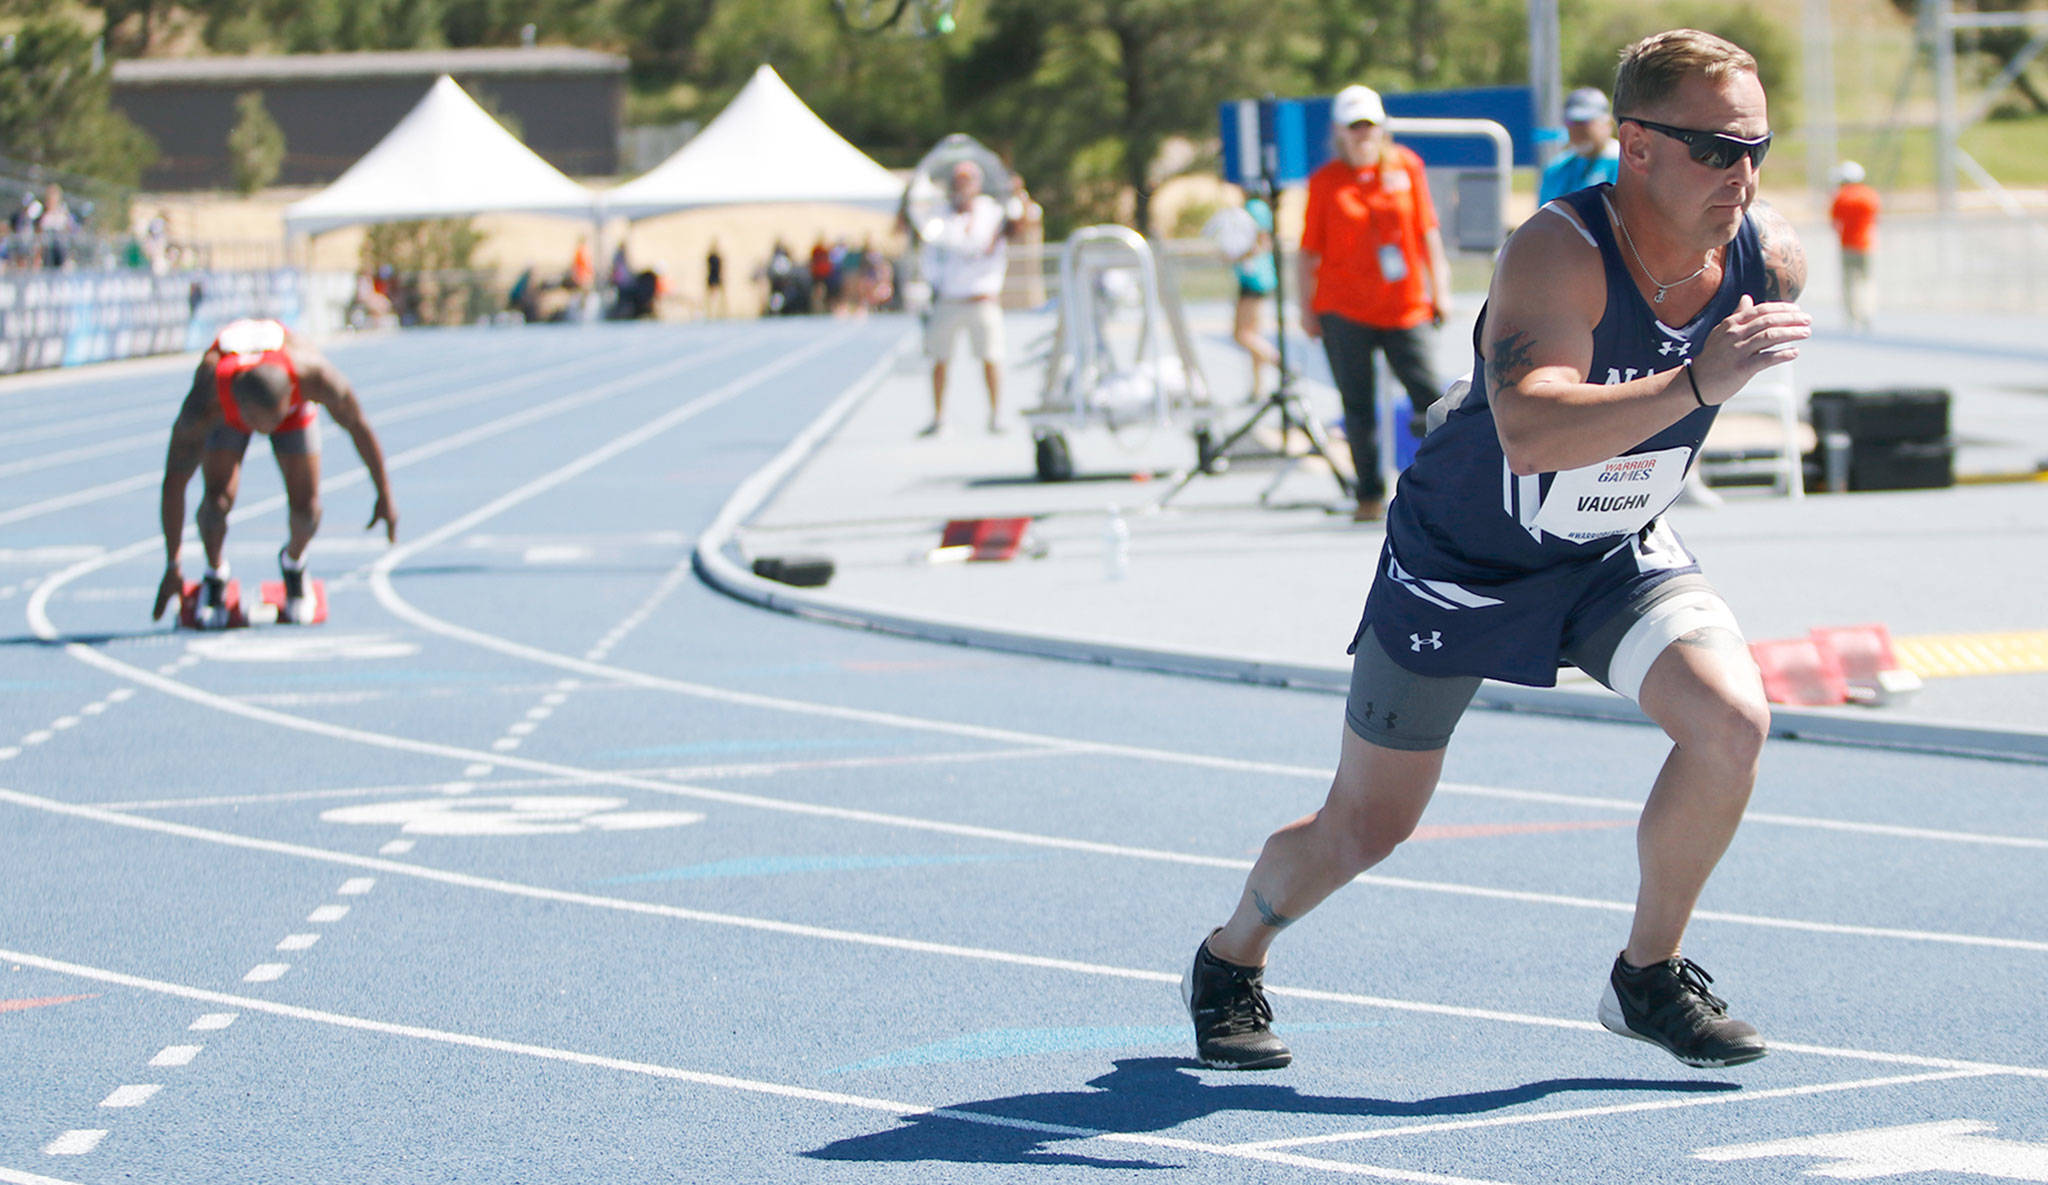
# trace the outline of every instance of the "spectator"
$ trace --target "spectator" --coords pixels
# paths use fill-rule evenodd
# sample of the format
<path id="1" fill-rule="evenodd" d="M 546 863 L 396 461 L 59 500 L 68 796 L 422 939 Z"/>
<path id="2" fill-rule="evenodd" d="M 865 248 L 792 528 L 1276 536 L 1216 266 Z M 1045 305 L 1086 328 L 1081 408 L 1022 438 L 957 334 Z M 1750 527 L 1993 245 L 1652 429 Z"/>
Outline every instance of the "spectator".
<path id="1" fill-rule="evenodd" d="M 717 240 L 712 239 L 706 257 L 706 286 L 704 311 L 706 318 L 729 316 L 724 283 L 724 262 Z"/>
<path id="2" fill-rule="evenodd" d="M 1264 304 L 1277 288 L 1278 274 L 1272 255 L 1274 224 L 1271 206 L 1262 198 L 1253 196 L 1244 201 L 1243 212 L 1255 230 L 1249 250 L 1234 257 L 1233 268 L 1237 284 L 1237 296 L 1234 313 L 1233 338 L 1251 357 L 1249 400 L 1257 400 L 1262 392 L 1261 370 L 1265 366 L 1273 366 L 1277 372 L 1281 360 L 1277 348 L 1263 334 L 1260 322 Z"/>
<path id="3" fill-rule="evenodd" d="M 572 258 L 567 279 L 569 287 L 577 293 L 586 292 L 592 288 L 594 280 L 594 270 L 589 241 L 584 237 L 579 237 Z"/>
<path id="4" fill-rule="evenodd" d="M 1842 297 L 1845 314 L 1852 329 L 1867 333 L 1871 325 L 1870 257 L 1875 244 L 1875 227 L 1880 211 L 1880 200 L 1876 191 L 1864 182 L 1865 172 L 1857 162 L 1846 159 L 1834 170 L 1838 188 L 1831 205 L 1831 220 L 1841 247 Z"/>
<path id="5" fill-rule="evenodd" d="M 999 202 L 983 192 L 983 173 L 978 164 L 965 160 L 954 163 L 949 178 L 949 208 L 917 231 L 924 244 L 924 271 L 932 286 L 933 306 L 926 324 L 926 353 L 932 363 L 933 419 L 920 435 L 933 436 L 942 431 L 949 359 L 960 336 L 966 335 L 974 355 L 981 361 L 988 394 L 988 432 L 1000 433 L 1000 368 L 1004 353 L 1002 314 L 998 304 L 1007 268 L 1007 235 L 1011 226 Z"/>
<path id="6" fill-rule="evenodd" d="M 1428 325 L 1442 325 L 1450 300 L 1448 260 L 1420 157 L 1386 138 L 1384 108 L 1377 92 L 1356 84 L 1338 93 L 1331 111 L 1337 156 L 1310 176 L 1298 268 L 1304 329 L 1311 340 L 1322 339 L 1343 401 L 1345 430 L 1355 469 L 1355 522 L 1383 519 L 1386 493 L 1380 469 L 1375 358 L 1381 351 L 1408 394 L 1417 421 L 1441 390 L 1431 364 Z"/>
<path id="7" fill-rule="evenodd" d="M 53 182 L 47 186 L 35 224 L 37 232 L 42 242 L 44 265 L 53 269 L 62 268 L 69 258 L 70 237 L 78 225 L 64 197 L 61 187 Z"/>
<path id="8" fill-rule="evenodd" d="M 1614 123 L 1609 102 L 1605 94 L 1596 88 L 1586 87 L 1572 91 L 1564 103 L 1563 116 L 1569 140 L 1568 151 L 1560 155 L 1543 169 L 1537 200 L 1538 208 L 1565 194 L 1601 183 L 1612 183 L 1617 180 L 1619 164 L 1619 144 L 1614 135 Z"/>
<path id="9" fill-rule="evenodd" d="M 809 254 L 808 271 L 811 287 L 810 305 L 812 312 L 829 312 L 833 269 L 831 250 L 821 232 Z"/>

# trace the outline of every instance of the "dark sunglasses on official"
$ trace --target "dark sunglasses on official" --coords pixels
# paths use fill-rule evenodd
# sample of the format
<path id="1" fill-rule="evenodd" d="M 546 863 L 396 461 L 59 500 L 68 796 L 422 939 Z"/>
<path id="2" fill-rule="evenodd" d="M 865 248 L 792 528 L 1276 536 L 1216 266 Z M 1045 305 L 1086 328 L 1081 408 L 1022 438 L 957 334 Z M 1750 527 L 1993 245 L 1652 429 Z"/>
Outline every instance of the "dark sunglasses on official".
<path id="1" fill-rule="evenodd" d="M 1716 170 L 1725 170 L 1747 155 L 1753 168 L 1760 166 L 1770 147 L 1773 137 L 1771 132 L 1750 140 L 1722 133 L 1677 127 L 1631 116 L 1623 116 L 1622 121 L 1635 123 L 1684 143 L 1693 160 Z"/>

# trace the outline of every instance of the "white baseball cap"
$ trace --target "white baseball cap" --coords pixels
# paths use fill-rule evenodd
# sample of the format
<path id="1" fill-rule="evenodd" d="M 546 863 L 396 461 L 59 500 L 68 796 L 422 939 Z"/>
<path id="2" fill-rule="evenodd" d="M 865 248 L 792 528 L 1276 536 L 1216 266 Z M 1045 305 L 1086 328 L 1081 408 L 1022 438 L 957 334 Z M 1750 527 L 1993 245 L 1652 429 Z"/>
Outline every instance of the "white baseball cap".
<path id="1" fill-rule="evenodd" d="M 1566 98 L 1563 107 L 1563 119 L 1568 122 L 1586 122 L 1609 115 L 1612 109 L 1605 94 L 1596 88 L 1586 87 L 1573 90 Z"/>
<path id="2" fill-rule="evenodd" d="M 1383 125 L 1386 121 L 1386 114 L 1381 98 L 1377 92 L 1363 85 L 1352 85 L 1340 90 L 1335 97 L 1332 106 L 1332 122 L 1334 126 L 1347 127 L 1362 121 Z"/>

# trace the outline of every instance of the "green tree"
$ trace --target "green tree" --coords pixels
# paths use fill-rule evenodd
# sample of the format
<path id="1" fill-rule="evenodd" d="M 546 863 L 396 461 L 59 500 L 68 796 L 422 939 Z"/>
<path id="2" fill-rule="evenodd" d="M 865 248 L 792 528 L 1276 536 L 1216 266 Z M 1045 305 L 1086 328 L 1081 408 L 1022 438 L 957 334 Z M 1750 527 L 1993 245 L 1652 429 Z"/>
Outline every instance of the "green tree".
<path id="1" fill-rule="evenodd" d="M 226 139 L 235 187 L 242 195 L 252 194 L 268 186 L 277 178 L 286 154 L 286 143 L 282 130 L 268 112 L 259 91 L 241 93 L 236 100 L 237 121 Z"/>
<path id="2" fill-rule="evenodd" d="M 72 21 L 32 17 L 15 32 L 12 49 L 0 67 L 0 149 L 24 162 L 95 177 L 122 187 L 133 188 L 158 152 L 148 136 L 109 105 L 111 86 L 107 70 L 94 68 L 93 39 Z"/>
<path id="3" fill-rule="evenodd" d="M 403 283 L 414 285 L 418 294 L 417 312 L 425 323 L 462 324 L 490 304 L 476 271 L 475 254 L 486 238 L 470 218 L 391 222 L 373 225 L 365 232 L 359 251 L 360 266 L 370 273 L 388 265 Z"/>

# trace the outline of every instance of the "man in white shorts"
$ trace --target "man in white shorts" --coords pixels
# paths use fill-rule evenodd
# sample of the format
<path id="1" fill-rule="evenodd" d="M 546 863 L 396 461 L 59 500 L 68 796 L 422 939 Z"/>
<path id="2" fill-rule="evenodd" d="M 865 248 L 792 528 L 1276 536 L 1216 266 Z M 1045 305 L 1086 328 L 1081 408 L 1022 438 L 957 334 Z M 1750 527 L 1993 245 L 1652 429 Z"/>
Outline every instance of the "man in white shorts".
<path id="1" fill-rule="evenodd" d="M 954 164 L 949 179 L 949 210 L 918 230 L 923 242 L 924 270 L 932 286 L 933 303 L 926 329 L 926 353 L 932 364 L 933 418 L 921 435 L 934 436 L 943 428 L 948 365 L 961 335 L 966 337 L 973 355 L 981 361 L 988 391 L 990 433 L 1000 432 L 1000 368 L 1005 351 L 1000 299 L 1007 266 L 1007 238 L 1011 227 L 1000 203 L 984 192 L 981 167 L 968 160 Z"/>

